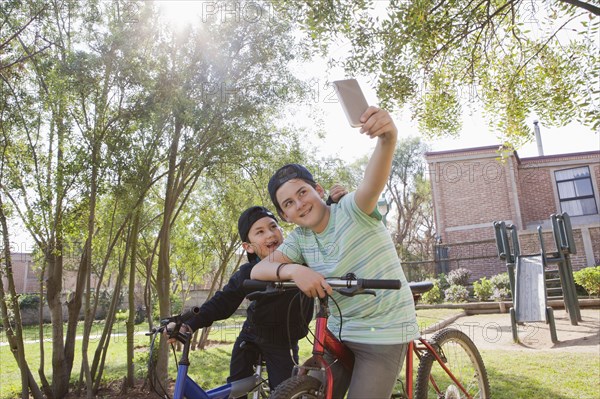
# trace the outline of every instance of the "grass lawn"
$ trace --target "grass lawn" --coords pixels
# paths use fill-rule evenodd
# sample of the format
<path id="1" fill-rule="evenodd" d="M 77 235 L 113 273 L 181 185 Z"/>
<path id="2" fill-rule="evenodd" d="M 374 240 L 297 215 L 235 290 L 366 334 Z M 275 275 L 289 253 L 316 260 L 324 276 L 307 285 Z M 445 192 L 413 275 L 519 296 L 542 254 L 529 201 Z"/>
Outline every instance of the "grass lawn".
<path id="1" fill-rule="evenodd" d="M 552 399 L 596 399 L 600 397 L 600 358 L 597 353 L 539 352 L 534 353 L 517 351 L 485 350 L 482 354 L 489 376 L 493 399 L 543 398 Z M 231 348 L 243 319 L 238 318 L 215 324 L 210 339 L 227 343 L 212 347 L 205 351 L 196 351 L 191 354 L 191 362 L 190 375 L 204 387 L 212 387 L 223 384 L 227 375 Z M 1 346 L 0 351 L 0 399 L 18 398 L 20 386 L 20 375 L 14 359 L 7 346 Z M 110 382 L 124 377 L 126 364 L 125 351 L 126 344 L 124 336 L 114 336 L 111 342 L 103 379 Z M 450 309 L 418 310 L 419 327 L 424 328 L 458 312 Z M 146 370 L 148 339 L 143 335 L 136 335 L 136 375 L 143 376 Z M 39 344 L 29 342 L 26 346 L 28 361 L 35 375 L 39 362 Z M 300 356 L 302 360 L 310 355 L 311 348 L 310 343 L 303 339 L 300 346 Z M 78 380 L 81 359 L 77 354 L 72 375 L 72 382 Z M 50 373 L 51 342 L 46 342 L 46 371 Z M 175 363 L 171 360 L 172 376 L 175 376 Z M 91 360 L 95 346 L 95 340 L 89 354 Z M 79 340 L 75 350 L 81 348 Z M 124 332 L 124 328 L 120 329 L 115 332 Z"/>
<path id="2" fill-rule="evenodd" d="M 548 399 L 600 399 L 600 358 L 597 353 L 541 352 L 539 353 L 489 350 L 481 352 L 489 377 L 492 398 L 499 399 L 543 398 Z"/>

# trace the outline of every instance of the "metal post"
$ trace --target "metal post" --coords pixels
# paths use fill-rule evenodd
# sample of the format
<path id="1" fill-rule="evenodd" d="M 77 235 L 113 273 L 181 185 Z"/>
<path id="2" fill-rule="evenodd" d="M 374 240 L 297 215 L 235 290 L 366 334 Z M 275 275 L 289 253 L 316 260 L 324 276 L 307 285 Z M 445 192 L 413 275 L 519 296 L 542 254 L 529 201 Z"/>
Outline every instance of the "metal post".
<path id="1" fill-rule="evenodd" d="M 552 214 L 551 219 L 554 239 L 557 250 L 557 258 L 554 259 L 558 265 L 559 275 L 563 292 L 563 300 L 572 325 L 578 325 L 578 321 L 580 317 L 577 309 L 578 305 L 574 284 L 571 284 L 571 279 L 569 276 L 569 267 L 570 261 L 567 260 L 565 254 L 565 247 L 568 248 L 565 238 L 565 232 L 561 231 L 562 223 L 559 223 L 558 215 Z"/>
<path id="2" fill-rule="evenodd" d="M 516 229 L 513 225 L 507 226 L 503 220 L 502 222 L 494 222 L 494 226 L 496 235 L 496 241 L 499 258 L 505 260 L 508 273 L 512 299 L 514 300 L 515 294 L 515 266 L 516 258 L 518 255 L 519 249 L 518 238 L 516 235 Z M 507 230 L 510 229 L 511 231 L 512 251 L 511 249 L 511 245 L 509 240 Z"/>
<path id="3" fill-rule="evenodd" d="M 557 216 L 558 224 L 563 241 L 561 251 L 562 249 L 565 266 L 565 274 L 570 290 L 571 298 L 570 298 L 577 321 L 582 321 L 576 290 L 571 261 L 570 260 L 570 255 L 576 253 L 575 241 L 573 237 L 571 224 L 569 215 L 566 213 Z"/>

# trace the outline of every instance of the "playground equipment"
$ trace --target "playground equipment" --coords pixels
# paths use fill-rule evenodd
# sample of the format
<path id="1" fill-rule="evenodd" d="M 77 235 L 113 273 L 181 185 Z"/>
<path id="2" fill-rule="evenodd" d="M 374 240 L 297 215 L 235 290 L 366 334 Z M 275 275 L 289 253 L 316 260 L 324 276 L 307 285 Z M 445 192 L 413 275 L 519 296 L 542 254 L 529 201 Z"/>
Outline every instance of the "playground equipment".
<path id="1" fill-rule="evenodd" d="M 548 264 L 557 264 L 565 308 L 569 314 L 572 325 L 577 325 L 581 318 L 575 287 L 570 259 L 570 255 L 576 252 L 570 221 L 568 214 L 564 213 L 560 215 L 550 215 L 557 252 L 547 254 L 544 248 L 541 225 L 537 227 L 540 250 L 540 254 L 522 255 L 520 251 L 520 246 L 516 226 L 502 222 L 494 222 L 497 248 L 499 257 L 506 261 L 514 307 L 510 309 L 513 338 L 518 343 L 518 333 L 517 324 L 525 322 L 544 322 L 550 325 L 550 330 L 552 341 L 557 342 L 553 311 L 547 304 L 546 273 L 548 269 Z"/>
<path id="2" fill-rule="evenodd" d="M 577 325 L 578 321 L 582 321 L 579 305 L 577 297 L 570 255 L 576 253 L 576 249 L 569 215 L 566 213 L 559 215 L 552 214 L 551 219 L 553 232 L 557 253 L 554 253 L 546 260 L 551 263 L 557 263 L 560 280 L 563 291 L 564 302 L 572 325 Z"/>

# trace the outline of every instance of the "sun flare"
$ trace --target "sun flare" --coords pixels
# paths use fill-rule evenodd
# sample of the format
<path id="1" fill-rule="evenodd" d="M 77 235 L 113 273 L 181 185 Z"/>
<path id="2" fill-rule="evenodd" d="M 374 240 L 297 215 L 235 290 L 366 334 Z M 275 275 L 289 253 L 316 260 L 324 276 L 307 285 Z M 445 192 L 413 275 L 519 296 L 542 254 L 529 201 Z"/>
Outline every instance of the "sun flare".
<path id="1" fill-rule="evenodd" d="M 191 24 L 200 23 L 201 21 L 203 9 L 206 8 L 209 2 L 200 0 L 155 0 L 154 2 L 162 18 L 164 18 L 165 22 L 176 27 L 182 27 Z"/>

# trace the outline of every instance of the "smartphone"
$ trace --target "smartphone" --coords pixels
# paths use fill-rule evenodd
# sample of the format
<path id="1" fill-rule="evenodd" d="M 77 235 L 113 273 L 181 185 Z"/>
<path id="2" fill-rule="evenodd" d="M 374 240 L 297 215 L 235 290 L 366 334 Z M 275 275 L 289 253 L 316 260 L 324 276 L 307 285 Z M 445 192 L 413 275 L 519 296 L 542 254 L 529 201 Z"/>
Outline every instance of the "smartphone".
<path id="1" fill-rule="evenodd" d="M 362 91 L 356 79 L 347 79 L 345 80 L 339 80 L 332 82 L 333 85 L 339 100 L 343 108 L 349 122 L 352 127 L 360 127 L 364 124 L 360 122 L 360 116 L 365 112 L 368 107 L 368 104 Z"/>

